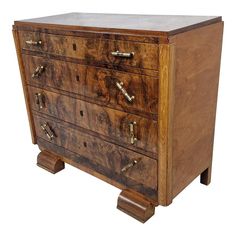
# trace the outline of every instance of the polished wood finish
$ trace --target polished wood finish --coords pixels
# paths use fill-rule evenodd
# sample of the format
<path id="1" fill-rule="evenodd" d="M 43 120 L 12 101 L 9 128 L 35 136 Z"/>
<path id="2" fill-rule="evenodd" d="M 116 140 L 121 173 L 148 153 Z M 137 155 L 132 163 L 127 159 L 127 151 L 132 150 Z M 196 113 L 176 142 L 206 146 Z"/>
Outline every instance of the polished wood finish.
<path id="1" fill-rule="evenodd" d="M 37 158 L 37 165 L 42 168 L 54 174 L 62 170 L 65 166 L 63 161 L 59 158 L 53 154 L 47 151 L 44 151 L 40 152 Z"/>
<path id="2" fill-rule="evenodd" d="M 32 109 L 59 119 L 79 126 L 86 129 L 108 137 L 113 140 L 121 144 L 134 146 L 135 147 L 153 153 L 157 153 L 157 122 L 155 121 L 131 114 L 99 106 L 95 104 L 89 103 L 53 92 L 32 87 L 29 87 L 31 106 Z M 40 108 L 36 102 L 35 97 L 36 93 L 41 93 L 45 101 L 45 107 Z M 134 126 L 134 135 L 137 137 L 137 141 L 133 144 L 131 144 L 130 137 L 130 122 L 137 122 Z"/>
<path id="3" fill-rule="evenodd" d="M 66 30 L 62 28 L 58 27 L 48 27 L 48 25 L 39 26 L 27 24 L 20 25 L 22 24 L 18 23 L 14 25 L 13 24 L 13 29 L 18 31 L 22 31 L 39 32 L 48 34 L 59 35 L 73 36 L 80 37 L 98 39 L 116 40 L 123 41 L 129 41 L 145 43 L 152 43 L 157 44 L 161 42 L 164 43 L 168 43 L 168 38 L 163 36 L 150 35 L 138 34 L 125 34 L 121 32 L 113 33 L 109 33 L 106 31 L 102 32 L 98 31 L 89 31 L 68 29 Z"/>
<path id="4" fill-rule="evenodd" d="M 211 176 L 213 142 L 223 27 L 222 17 L 170 16 L 150 16 L 70 13 L 69 14 L 15 22 L 13 29 L 26 103 L 33 140 L 39 147 L 41 151 L 38 158 L 38 165 L 54 173 L 64 168 L 64 163 L 68 163 L 117 187 L 122 190 L 117 203 L 118 208 L 142 222 L 146 221 L 154 214 L 155 206 L 160 205 L 166 206 L 194 179 L 200 175 L 200 182 L 206 185 L 210 184 Z"/>
<path id="5" fill-rule="evenodd" d="M 136 193 L 126 189 L 120 193 L 117 203 L 117 208 L 122 211 L 130 215 L 143 223 L 145 223 L 150 217 L 154 215 L 155 210 L 155 206 L 147 199 L 144 196 L 136 194 Z"/>
<path id="6" fill-rule="evenodd" d="M 106 68 L 115 71 L 123 72 L 141 75 L 145 75 L 158 78 L 159 73 L 158 70 L 146 69 L 139 67 L 124 66 L 123 64 L 116 64 L 108 63 L 104 64 L 94 60 L 95 61 L 90 61 L 86 62 L 85 60 L 80 60 L 80 59 L 62 56 L 59 55 L 49 54 L 46 52 L 38 51 L 36 52 L 28 50 L 23 50 L 24 49 L 21 50 L 22 54 L 32 55 L 33 57 L 36 53 L 38 55 L 36 56 L 41 56 L 47 58 L 51 60 L 59 60 L 67 62 L 75 63 L 81 65 L 93 66 L 99 68 Z"/>
<path id="7" fill-rule="evenodd" d="M 205 185 L 209 185 L 211 181 L 211 174 L 212 166 L 209 167 L 204 171 L 201 173 L 200 178 L 200 182 Z"/>
<path id="8" fill-rule="evenodd" d="M 49 59 L 45 57 L 32 56 L 23 54 L 22 55 L 26 72 L 26 78 L 27 84 L 47 89 L 53 88 L 80 95 L 80 99 L 91 101 L 95 104 L 98 100 L 103 105 L 128 112 L 132 112 L 141 115 L 145 115 L 150 117 L 150 113 L 152 114 L 151 118 L 156 118 L 157 114 L 158 94 L 158 81 L 157 77 L 151 77 L 143 75 L 131 73 L 127 73 L 109 69 L 83 65 L 57 60 Z M 123 86 L 130 95 L 135 97 L 133 101 L 129 102 L 116 86 L 116 82 L 122 82 Z M 39 65 L 43 65 L 46 69 L 39 78 L 32 78 L 32 74 Z"/>
<path id="9" fill-rule="evenodd" d="M 160 47 L 160 76 L 159 83 L 160 91 L 159 89 L 158 125 L 158 153 L 161 158 L 159 158 L 159 164 L 158 169 L 159 175 L 158 190 L 158 200 L 160 204 L 165 206 L 170 204 L 172 201 L 172 133 L 173 119 L 174 97 L 173 89 L 175 77 L 174 78 L 175 64 L 175 49 L 173 44 L 161 44 Z"/>
<path id="10" fill-rule="evenodd" d="M 65 149 L 78 154 L 78 155 L 89 159 L 89 160 L 110 170 L 123 175 L 153 189 L 157 189 L 157 161 L 140 154 L 102 140 L 93 136 L 89 135 L 85 133 L 80 129 L 71 128 L 71 127 L 63 125 L 57 120 L 47 119 L 34 115 L 34 119 L 35 123 L 37 136 Z M 49 140 L 41 128 L 41 124 L 45 123 L 46 122 L 54 134 L 55 138 Z M 137 159 L 138 163 L 126 171 L 122 172 L 122 169 L 127 165 L 133 161 Z M 59 156 L 64 154 L 59 152 Z"/>
<path id="11" fill-rule="evenodd" d="M 158 45 L 150 43 L 149 44 L 137 42 L 124 41 L 118 40 L 107 40 L 92 38 L 86 38 L 70 36 L 47 34 L 39 32 L 19 31 L 20 40 L 21 48 L 24 50 L 39 51 L 39 52 L 43 51 L 53 55 L 63 56 L 71 58 L 75 58 L 86 64 L 95 63 L 100 65 L 104 65 L 109 64 L 119 65 L 119 67 L 135 67 L 147 69 L 158 70 Z M 125 52 L 135 54 L 130 58 L 125 58 L 113 56 L 112 53 L 116 51 Z M 30 40 L 36 41 L 42 41 L 42 45 L 30 45 L 25 42 Z"/>
<path id="12" fill-rule="evenodd" d="M 174 103 L 173 124 L 172 139 L 173 144 L 172 149 L 172 163 L 173 168 L 172 173 L 173 184 L 172 189 L 174 197 L 190 183 L 194 179 L 198 176 L 211 165 L 214 135 L 215 120 L 217 95 L 219 76 L 220 60 L 222 40 L 223 22 L 215 24 L 190 31 L 185 33 L 185 35 L 180 34 L 175 36 L 172 41 L 176 46 L 176 69 L 174 91 L 175 100 Z"/>
<path id="13" fill-rule="evenodd" d="M 28 25 L 44 27 L 46 24 L 48 28 L 55 28 L 55 27 L 63 29 L 92 31 L 115 32 L 121 32 L 127 34 L 140 34 L 153 35 L 166 35 L 164 36 L 172 35 L 183 32 L 199 27 L 221 21 L 221 17 L 211 16 L 201 16 L 159 15 L 147 15 L 125 14 L 107 14 L 85 13 L 68 13 L 70 14 L 65 14 L 53 16 L 37 18 L 19 21 L 15 21 L 15 25 L 19 25 L 21 26 Z"/>
<path id="14" fill-rule="evenodd" d="M 30 107 L 29 95 L 26 80 L 25 69 L 23 63 L 19 39 L 19 35 L 18 31 L 14 30 L 12 30 L 16 49 L 16 50 L 18 61 L 21 77 L 21 79 L 24 95 L 26 107 L 29 123 L 31 134 L 32 143 L 35 144 L 37 143 L 36 138 L 36 136 L 34 124 L 32 115 L 32 111 Z"/>
<path id="15" fill-rule="evenodd" d="M 157 195 L 157 190 L 146 186 L 126 176 L 126 175 L 115 172 L 111 169 L 103 166 L 93 161 L 92 158 L 87 158 L 79 155 L 60 146 L 58 146 L 53 143 L 39 137 L 36 139 L 41 150 L 49 150 L 54 153 L 58 156 L 60 156 L 60 159 L 67 163 L 88 173 L 108 183 L 117 187 L 118 188 L 123 189 L 128 188 L 133 190 L 138 193 L 140 193 L 147 197 L 155 206 L 158 202 Z"/>

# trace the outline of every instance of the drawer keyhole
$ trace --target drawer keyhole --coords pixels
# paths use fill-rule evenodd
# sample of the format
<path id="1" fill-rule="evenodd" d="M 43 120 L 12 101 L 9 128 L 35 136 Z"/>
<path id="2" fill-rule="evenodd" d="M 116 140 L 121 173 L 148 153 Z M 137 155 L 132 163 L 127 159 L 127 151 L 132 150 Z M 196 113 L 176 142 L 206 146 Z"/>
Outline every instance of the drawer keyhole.
<path id="1" fill-rule="evenodd" d="M 84 147 L 87 147 L 87 143 L 85 142 L 83 142 Z"/>
<path id="2" fill-rule="evenodd" d="M 80 81 L 80 76 L 78 75 L 76 75 L 76 81 L 80 82 L 78 81 Z"/>
<path id="3" fill-rule="evenodd" d="M 76 51 L 77 47 L 75 43 L 73 43 L 72 47 L 73 45 L 73 50 Z"/>
<path id="4" fill-rule="evenodd" d="M 83 118 L 83 114 L 84 115 L 82 110 L 81 109 L 80 114 Z"/>

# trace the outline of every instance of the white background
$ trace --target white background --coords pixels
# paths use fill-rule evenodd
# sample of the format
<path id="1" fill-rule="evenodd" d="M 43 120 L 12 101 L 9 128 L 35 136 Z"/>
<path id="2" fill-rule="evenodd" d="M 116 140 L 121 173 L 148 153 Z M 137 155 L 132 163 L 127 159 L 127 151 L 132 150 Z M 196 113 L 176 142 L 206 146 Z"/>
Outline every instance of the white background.
<path id="1" fill-rule="evenodd" d="M 204 0 L 191 1 L 187 0 L 172 1 L 174 0 L 162 1 L 154 0 L 136 1 L 121 0 L 115 1 L 67 0 L 63 1 L 27 0 L 16 1 L 8 0 L 0 2 L 0 87 L 0 228 L 0 236 L 15 235 L 33 236 L 62 235 L 155 235 L 215 235 L 236 235 L 235 223 L 236 201 L 235 185 L 236 175 L 236 142 L 236 116 L 235 112 L 236 92 L 236 64 L 235 60 L 236 48 L 236 21 L 234 1 Z M 162 14 L 217 15 L 222 15 L 225 22 L 224 40 L 222 58 L 215 138 L 212 184 L 208 187 L 199 184 L 199 179 L 197 179 L 175 199 L 169 207 L 157 207 L 155 216 L 150 219 L 146 224 L 142 224 L 116 209 L 116 201 L 120 190 L 113 187 L 85 173 L 67 165 L 65 170 L 55 175 L 50 174 L 36 166 L 36 157 L 39 151 L 37 147 L 32 145 L 30 135 L 20 78 L 11 29 L 14 20 L 72 12 L 87 12 Z"/>

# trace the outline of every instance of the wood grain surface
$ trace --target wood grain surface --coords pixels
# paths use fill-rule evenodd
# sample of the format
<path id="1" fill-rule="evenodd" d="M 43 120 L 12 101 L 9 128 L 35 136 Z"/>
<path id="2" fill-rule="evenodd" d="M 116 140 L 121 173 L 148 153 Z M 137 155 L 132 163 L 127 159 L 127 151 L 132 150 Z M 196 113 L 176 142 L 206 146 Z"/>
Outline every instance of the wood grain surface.
<path id="1" fill-rule="evenodd" d="M 158 123 L 158 153 L 159 159 L 158 172 L 159 176 L 158 181 L 158 190 L 159 188 L 158 196 L 158 200 L 160 204 L 165 206 L 170 204 L 172 201 L 172 133 L 173 119 L 174 97 L 174 89 L 175 72 L 175 46 L 172 44 L 160 44 L 160 76 L 159 83 L 160 91 L 159 89 Z"/>
<path id="2" fill-rule="evenodd" d="M 23 58 L 22 58 L 20 42 L 19 36 L 19 32 L 15 30 L 12 31 L 13 34 L 16 50 L 19 67 L 21 76 L 21 81 L 24 95 L 26 108 L 28 117 L 29 125 L 31 133 L 31 137 L 33 145 L 34 144 L 36 144 L 36 136 L 34 124 L 30 102 L 27 84 L 26 79 L 25 68 L 23 62 Z"/>
<path id="3" fill-rule="evenodd" d="M 91 62 L 95 62 L 98 64 L 110 64 L 117 65 L 121 68 L 124 66 L 150 69 L 154 70 L 158 70 L 158 44 L 144 43 L 116 40 L 106 40 L 94 38 L 89 38 L 59 35 L 48 34 L 37 32 L 19 31 L 21 48 L 25 50 L 29 50 L 37 52 L 43 51 L 50 54 L 62 56 L 79 59 L 86 64 L 90 64 Z M 128 53 L 135 53 L 131 58 L 123 58 L 114 56 L 110 53 L 117 51 Z M 25 42 L 29 40 L 37 41 L 41 40 L 42 44 L 37 46 L 33 45 L 30 45 Z"/>
<path id="4" fill-rule="evenodd" d="M 154 215 L 155 211 L 155 206 L 147 199 L 143 196 L 136 193 L 127 189 L 124 189 L 120 194 L 118 198 L 117 204 L 117 208 L 122 211 L 130 215 L 136 219 L 144 223 L 151 217 Z"/>
<path id="5" fill-rule="evenodd" d="M 13 29 L 19 31 L 41 32 L 42 33 L 52 34 L 57 35 L 55 34 L 61 35 L 74 36 L 88 38 L 92 38 L 103 39 L 112 40 L 131 41 L 145 43 L 152 43 L 157 44 L 160 42 L 164 43 L 165 41 L 167 44 L 167 37 L 163 36 L 148 35 L 140 34 L 126 34 L 123 32 L 112 33 L 96 31 L 77 30 L 69 29 L 63 29 L 56 27 L 53 28 L 49 27 L 42 27 L 34 25 L 28 24 L 21 25 L 17 24 L 18 25 L 13 25 Z"/>
<path id="6" fill-rule="evenodd" d="M 90 97 L 95 104 L 99 100 L 103 105 L 128 112 L 151 114 L 154 116 L 157 115 L 158 93 L 158 78 L 138 74 L 128 73 L 96 67 L 82 65 L 58 60 L 54 60 L 43 57 L 22 54 L 26 75 L 26 83 L 32 85 L 44 88 L 54 88 L 83 96 L 83 100 Z M 122 82 L 124 88 L 130 96 L 135 96 L 133 101 L 130 103 L 118 88 L 116 84 L 118 82 Z M 32 75 L 38 66 L 44 66 L 45 69 L 40 77 L 36 78 L 32 78 Z"/>
<path id="7" fill-rule="evenodd" d="M 131 114 L 103 107 L 67 96 L 41 89 L 30 87 L 29 92 L 32 109 L 70 123 L 74 124 L 83 128 L 108 137 L 113 140 L 120 143 L 129 144 L 138 148 L 154 153 L 157 153 L 157 122 L 155 121 Z M 137 123 L 134 126 L 134 133 L 138 140 L 135 144 L 132 145 L 130 141 L 130 122 L 135 122 Z M 35 101 L 35 94 L 39 93 L 41 93 L 45 101 L 45 106 L 41 109 Z"/>
<path id="8" fill-rule="evenodd" d="M 31 25 L 35 27 L 52 28 L 56 27 L 60 29 L 81 30 L 107 32 L 112 32 L 110 33 L 119 32 L 130 34 L 155 35 L 171 35 L 183 32 L 199 27 L 221 21 L 221 17 L 215 16 L 194 16 L 172 15 L 148 15 L 126 14 L 107 14 L 85 13 L 68 13 L 66 14 L 56 15 L 52 16 L 30 19 L 27 20 L 15 21 L 15 25 L 22 26 L 27 25 Z"/>
<path id="9" fill-rule="evenodd" d="M 30 125 L 33 143 L 37 143 L 41 151 L 38 158 L 38 165 L 52 172 L 64 168 L 64 162 L 72 165 L 122 189 L 118 202 L 118 208 L 137 219 L 144 222 L 154 214 L 154 205 L 168 206 L 176 196 L 199 175 L 201 184 L 209 185 L 211 178 L 213 144 L 223 28 L 221 17 L 199 16 L 157 16 L 106 14 L 91 14 L 71 13 L 60 15 L 20 21 L 16 21 L 13 30 L 26 104 Z M 111 54 L 116 51 L 133 54 L 128 58 L 118 57 Z M 40 76 L 31 78 L 39 65 L 43 68 Z M 131 96 L 136 96 L 132 102 L 128 102 L 124 95 L 125 91 Z M 30 45 L 28 40 L 41 41 L 39 45 Z M 123 93 L 117 84 L 122 82 Z M 136 137 L 137 141 L 131 144 L 132 138 Z"/>
<path id="10" fill-rule="evenodd" d="M 112 170 L 97 164 L 89 159 L 79 155 L 64 148 L 56 145 L 44 139 L 37 137 L 37 143 L 41 151 L 45 151 L 50 150 L 50 154 L 52 154 L 56 156 L 60 156 L 60 159 L 66 163 L 73 166 L 94 176 L 120 189 L 124 189 L 128 188 L 133 190 L 138 193 L 140 193 L 146 197 L 149 201 L 155 205 L 158 205 L 157 190 L 143 185 L 134 180 L 128 178 L 124 175 L 120 175 Z M 89 182 L 88 185 L 89 187 Z"/>
<path id="11" fill-rule="evenodd" d="M 64 169 L 65 168 L 65 164 L 64 163 L 58 156 L 54 155 L 47 151 L 43 151 L 41 152 L 40 152 L 37 158 L 37 165 L 42 168 L 54 174 Z"/>
<path id="12" fill-rule="evenodd" d="M 219 75 L 222 40 L 223 28 L 223 22 L 193 30 L 176 36 L 171 40 L 176 46 L 176 76 L 174 90 L 175 101 L 173 117 L 173 178 L 173 196 L 175 196 L 189 184 L 194 179 L 209 167 L 211 167 L 213 146 L 215 121 Z"/>
<path id="13" fill-rule="evenodd" d="M 75 129 L 61 125 L 59 121 L 53 120 L 49 118 L 47 119 L 34 115 L 37 136 L 45 140 L 74 153 L 85 158 L 92 162 L 110 170 L 120 175 L 124 175 L 124 176 L 153 189 L 157 189 L 157 161 L 140 154 L 102 140 L 93 136 L 87 134 Z M 44 132 L 40 126 L 46 122 L 52 131 L 56 136 L 52 140 L 48 140 Z M 123 168 L 134 160 L 138 160 L 138 163 L 126 171 L 122 172 Z M 55 152 L 59 155 L 64 155 L 59 150 Z"/>

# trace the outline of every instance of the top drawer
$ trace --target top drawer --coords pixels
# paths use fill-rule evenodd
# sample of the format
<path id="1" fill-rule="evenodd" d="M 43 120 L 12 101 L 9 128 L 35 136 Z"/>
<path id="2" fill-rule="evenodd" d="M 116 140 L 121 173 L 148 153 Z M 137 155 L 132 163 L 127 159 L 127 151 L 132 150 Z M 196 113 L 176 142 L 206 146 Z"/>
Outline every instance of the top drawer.
<path id="1" fill-rule="evenodd" d="M 120 67 L 132 67 L 145 69 L 158 70 L 158 45 L 151 43 L 143 43 L 130 41 L 112 40 L 108 40 L 100 38 L 86 38 L 73 36 L 49 34 L 29 31 L 19 31 L 21 48 L 27 50 L 38 52 L 44 52 L 55 55 L 68 57 L 77 59 L 86 64 L 96 64 L 94 65 L 111 64 Z"/>

